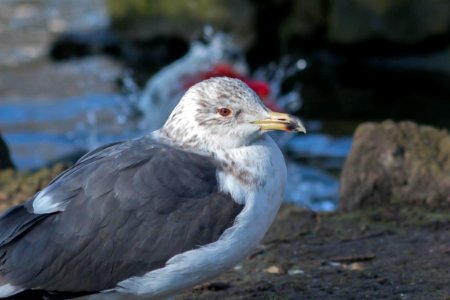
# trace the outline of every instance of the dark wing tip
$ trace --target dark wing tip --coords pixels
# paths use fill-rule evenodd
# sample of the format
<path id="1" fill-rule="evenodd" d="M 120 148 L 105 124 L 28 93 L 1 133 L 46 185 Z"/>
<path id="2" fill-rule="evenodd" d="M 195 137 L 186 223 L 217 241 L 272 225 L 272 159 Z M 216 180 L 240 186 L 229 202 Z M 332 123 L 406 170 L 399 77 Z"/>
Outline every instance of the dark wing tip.
<path id="1" fill-rule="evenodd" d="M 39 222 L 44 219 L 48 215 L 42 215 L 34 214 L 28 211 L 25 205 L 18 205 L 7 210 L 4 214 L 0 216 L 0 247 L 7 245 L 9 243 L 24 233 L 29 229 Z"/>

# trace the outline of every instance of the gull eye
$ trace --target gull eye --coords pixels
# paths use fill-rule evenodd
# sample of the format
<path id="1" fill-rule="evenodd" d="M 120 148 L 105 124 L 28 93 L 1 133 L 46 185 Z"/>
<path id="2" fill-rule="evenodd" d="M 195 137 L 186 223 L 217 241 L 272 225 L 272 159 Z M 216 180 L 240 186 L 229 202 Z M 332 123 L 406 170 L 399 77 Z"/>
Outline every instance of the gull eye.
<path id="1" fill-rule="evenodd" d="M 220 108 L 217 111 L 221 116 L 226 117 L 230 116 L 232 113 L 231 109 L 224 107 Z"/>

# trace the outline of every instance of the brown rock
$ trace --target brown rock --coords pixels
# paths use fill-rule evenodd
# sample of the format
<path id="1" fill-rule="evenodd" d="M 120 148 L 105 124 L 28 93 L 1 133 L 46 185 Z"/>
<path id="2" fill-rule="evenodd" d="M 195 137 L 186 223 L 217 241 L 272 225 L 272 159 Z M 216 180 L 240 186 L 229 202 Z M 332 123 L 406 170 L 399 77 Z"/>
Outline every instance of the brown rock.
<path id="1" fill-rule="evenodd" d="M 345 163 L 341 178 L 341 209 L 350 210 L 362 207 L 399 203 L 424 204 L 434 208 L 450 208 L 450 134 L 445 130 L 439 130 L 430 126 L 420 126 L 412 122 L 399 122 L 386 121 L 380 124 L 368 123 L 360 125 L 355 132 L 352 149 Z"/>

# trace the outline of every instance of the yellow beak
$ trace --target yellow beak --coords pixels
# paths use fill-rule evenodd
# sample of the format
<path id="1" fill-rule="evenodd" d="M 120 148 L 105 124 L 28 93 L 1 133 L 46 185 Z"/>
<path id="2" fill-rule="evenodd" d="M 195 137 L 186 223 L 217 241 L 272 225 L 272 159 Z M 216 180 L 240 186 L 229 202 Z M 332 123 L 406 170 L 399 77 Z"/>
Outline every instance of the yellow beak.
<path id="1" fill-rule="evenodd" d="M 259 126 L 261 130 L 267 131 L 274 130 L 301 132 L 306 133 L 306 129 L 298 118 L 288 114 L 276 112 L 269 112 L 270 117 L 269 118 L 252 122 L 254 124 Z"/>

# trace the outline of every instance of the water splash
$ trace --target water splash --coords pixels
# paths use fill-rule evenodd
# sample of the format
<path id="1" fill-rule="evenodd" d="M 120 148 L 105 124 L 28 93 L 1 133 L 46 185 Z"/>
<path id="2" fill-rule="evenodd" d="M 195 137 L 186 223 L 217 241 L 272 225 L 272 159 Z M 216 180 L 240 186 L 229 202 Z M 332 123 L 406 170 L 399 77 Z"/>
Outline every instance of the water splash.
<path id="1" fill-rule="evenodd" d="M 301 83 L 297 83 L 293 89 L 285 93 L 282 92 L 282 83 L 289 78 L 304 70 L 307 66 L 306 60 L 300 59 L 294 62 L 287 57 L 283 57 L 279 63 L 273 62 L 265 66 L 260 67 L 252 74 L 254 78 L 268 82 L 270 85 L 273 99 L 282 110 L 293 113 L 299 111 L 302 105 L 301 92 L 302 87 Z"/>
<path id="2" fill-rule="evenodd" d="M 5 139 L 14 149 L 12 153 L 18 167 L 23 170 L 37 168 L 58 158 L 70 156 L 74 153 L 82 153 L 106 143 L 132 138 L 160 127 L 187 88 L 194 83 L 192 79 L 201 80 L 217 71 L 230 72 L 252 83 L 264 82 L 270 88 L 259 90 L 265 101 L 273 101 L 282 111 L 295 112 L 301 108 L 301 83 L 294 89 L 283 93 L 281 88 L 284 80 L 307 67 L 307 62 L 303 60 L 293 61 L 287 58 L 260 68 L 251 74 L 241 51 L 227 35 L 208 32 L 206 42 L 197 41 L 192 43 L 190 50 L 185 56 L 166 67 L 151 78 L 142 93 L 133 80 L 131 72 L 125 72 L 122 78 L 124 89 L 121 94 L 104 94 L 43 101 L 24 101 L 20 103 L 4 101 L 0 104 L 0 125 L 5 131 Z M 274 133 L 273 137 L 291 159 L 287 159 L 288 180 L 285 200 L 318 211 L 327 211 L 336 209 L 339 185 L 337 178 L 329 172 L 341 165 L 351 143 L 350 138 L 336 139 L 324 134 L 314 133 L 314 127 L 318 127 L 316 123 L 307 124 L 309 131 L 308 135 L 297 135 L 285 133 Z M 305 166 L 304 161 L 310 164 L 318 166 L 317 160 L 321 163 L 320 168 Z"/>
<path id="3" fill-rule="evenodd" d="M 186 55 L 166 67 L 152 77 L 147 83 L 138 105 L 144 115 L 142 128 L 157 129 L 162 125 L 187 88 L 197 82 L 210 77 L 223 76 L 236 77 L 244 81 L 255 90 L 269 108 L 291 112 L 296 112 L 301 108 L 300 85 L 287 93 L 283 94 L 281 88 L 283 81 L 287 78 L 306 68 L 307 64 L 303 59 L 293 63 L 289 59 L 284 59 L 278 64 L 273 63 L 259 69 L 253 74 L 249 74 L 249 69 L 242 50 L 234 43 L 229 35 L 222 33 L 214 33 L 210 27 L 205 27 L 206 42 L 195 41 L 191 45 L 190 49 Z"/>
<path id="4" fill-rule="evenodd" d="M 285 161 L 287 165 L 288 182 L 286 188 L 286 202 L 292 203 L 309 208 L 314 211 L 333 211 L 337 209 L 338 203 L 339 183 L 337 179 L 329 174 L 325 171 L 320 169 L 311 167 L 304 164 L 300 164 L 293 160 L 289 159 Z"/>
<path id="5" fill-rule="evenodd" d="M 241 50 L 231 42 L 231 38 L 227 35 L 222 33 L 218 33 L 210 36 L 207 42 L 196 41 L 192 43 L 190 49 L 186 55 L 164 68 L 156 74 L 149 80 L 139 101 L 138 106 L 143 113 L 144 117 L 142 127 L 152 130 L 160 128 L 178 102 L 193 78 L 197 78 L 201 74 L 210 71 L 212 67 L 220 63 L 231 65 L 236 70 L 245 74 L 247 71 L 247 66 L 243 58 Z"/>

